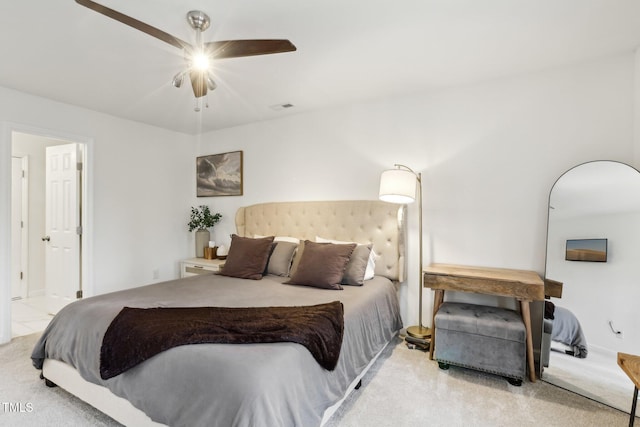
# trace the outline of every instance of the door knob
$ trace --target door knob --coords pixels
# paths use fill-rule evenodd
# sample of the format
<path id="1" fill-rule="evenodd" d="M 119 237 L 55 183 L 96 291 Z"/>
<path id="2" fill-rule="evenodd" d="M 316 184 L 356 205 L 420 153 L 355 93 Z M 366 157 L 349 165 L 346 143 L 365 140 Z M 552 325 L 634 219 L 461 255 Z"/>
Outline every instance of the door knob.
<path id="1" fill-rule="evenodd" d="M 46 235 L 48 236 L 43 237 L 42 240 L 43 241 L 50 241 L 50 236 Z"/>

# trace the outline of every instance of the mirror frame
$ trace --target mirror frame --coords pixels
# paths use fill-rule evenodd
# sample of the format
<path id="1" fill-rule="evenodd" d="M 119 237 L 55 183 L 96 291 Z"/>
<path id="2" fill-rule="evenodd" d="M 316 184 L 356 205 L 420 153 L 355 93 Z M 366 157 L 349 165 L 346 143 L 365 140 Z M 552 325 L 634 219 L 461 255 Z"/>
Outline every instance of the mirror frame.
<path id="1" fill-rule="evenodd" d="M 547 219 L 545 243 L 545 256 L 544 279 L 546 284 L 548 280 L 554 281 L 548 277 L 547 278 L 549 267 L 549 236 L 551 220 L 550 212 L 552 208 L 552 200 L 551 198 L 554 190 L 559 181 L 569 173 L 579 167 L 594 163 L 606 162 L 607 163 L 615 164 L 626 167 L 636 172 L 640 178 L 640 170 L 637 168 L 624 162 L 615 160 L 594 160 L 578 164 L 568 169 L 564 172 L 555 180 L 550 188 L 547 200 Z M 540 358 L 538 367 L 538 375 L 541 380 L 544 380 L 543 373 L 544 369 L 542 357 L 543 356 L 542 339 L 541 337 L 540 346 Z M 543 337 L 544 333 L 544 305 L 542 309 L 543 312 L 539 319 L 540 325 L 540 336 Z M 545 298 L 545 302 L 549 299 Z M 637 196 L 640 197 L 640 192 Z"/>

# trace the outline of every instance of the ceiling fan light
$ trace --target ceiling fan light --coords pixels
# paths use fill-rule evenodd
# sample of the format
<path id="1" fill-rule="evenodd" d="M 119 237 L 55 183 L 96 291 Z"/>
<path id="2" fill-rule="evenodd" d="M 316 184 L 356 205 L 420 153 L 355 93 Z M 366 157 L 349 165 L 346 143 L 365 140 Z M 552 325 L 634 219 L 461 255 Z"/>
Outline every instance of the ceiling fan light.
<path id="1" fill-rule="evenodd" d="M 217 84 L 215 82 L 211 73 L 207 73 L 207 74 L 205 78 L 206 84 L 209 90 L 212 91 L 216 89 L 217 88 Z"/>
<path id="2" fill-rule="evenodd" d="M 172 85 L 177 88 L 180 88 L 184 80 L 185 72 L 183 71 L 178 73 L 173 77 L 172 81 Z"/>
<path id="3" fill-rule="evenodd" d="M 205 71 L 209 69 L 211 64 L 209 56 L 202 52 L 198 52 L 193 55 L 192 60 L 192 68 L 193 68 L 199 71 Z"/>

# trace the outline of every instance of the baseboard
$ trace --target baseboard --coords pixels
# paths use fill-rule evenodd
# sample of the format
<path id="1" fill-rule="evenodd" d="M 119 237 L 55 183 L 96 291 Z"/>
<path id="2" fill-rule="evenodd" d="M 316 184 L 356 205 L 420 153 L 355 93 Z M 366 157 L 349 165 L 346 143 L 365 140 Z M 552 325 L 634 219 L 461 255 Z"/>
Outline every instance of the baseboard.
<path id="1" fill-rule="evenodd" d="M 45 289 L 39 289 L 35 290 L 30 290 L 27 292 L 28 296 L 27 296 L 28 298 L 35 297 L 45 296 L 46 294 Z"/>

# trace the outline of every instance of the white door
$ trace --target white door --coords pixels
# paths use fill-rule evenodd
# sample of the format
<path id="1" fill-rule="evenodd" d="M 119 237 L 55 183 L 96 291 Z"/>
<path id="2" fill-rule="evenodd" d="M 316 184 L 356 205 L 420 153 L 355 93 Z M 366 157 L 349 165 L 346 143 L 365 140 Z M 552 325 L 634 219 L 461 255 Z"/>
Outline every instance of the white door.
<path id="1" fill-rule="evenodd" d="M 11 267 L 12 299 L 16 299 L 25 298 L 27 293 L 26 267 L 27 249 L 27 240 L 26 236 L 27 226 L 26 220 L 27 206 L 27 194 L 26 192 L 28 188 L 25 175 L 27 164 L 27 157 L 12 157 L 12 182 L 11 217 Z"/>
<path id="2" fill-rule="evenodd" d="M 48 311 L 52 314 L 57 313 L 63 306 L 76 299 L 76 292 L 80 290 L 80 220 L 79 197 L 80 193 L 78 159 L 78 144 L 66 144 L 46 147 L 46 206 L 45 229 L 46 235 L 42 237 L 45 245 L 45 284 Z"/>

